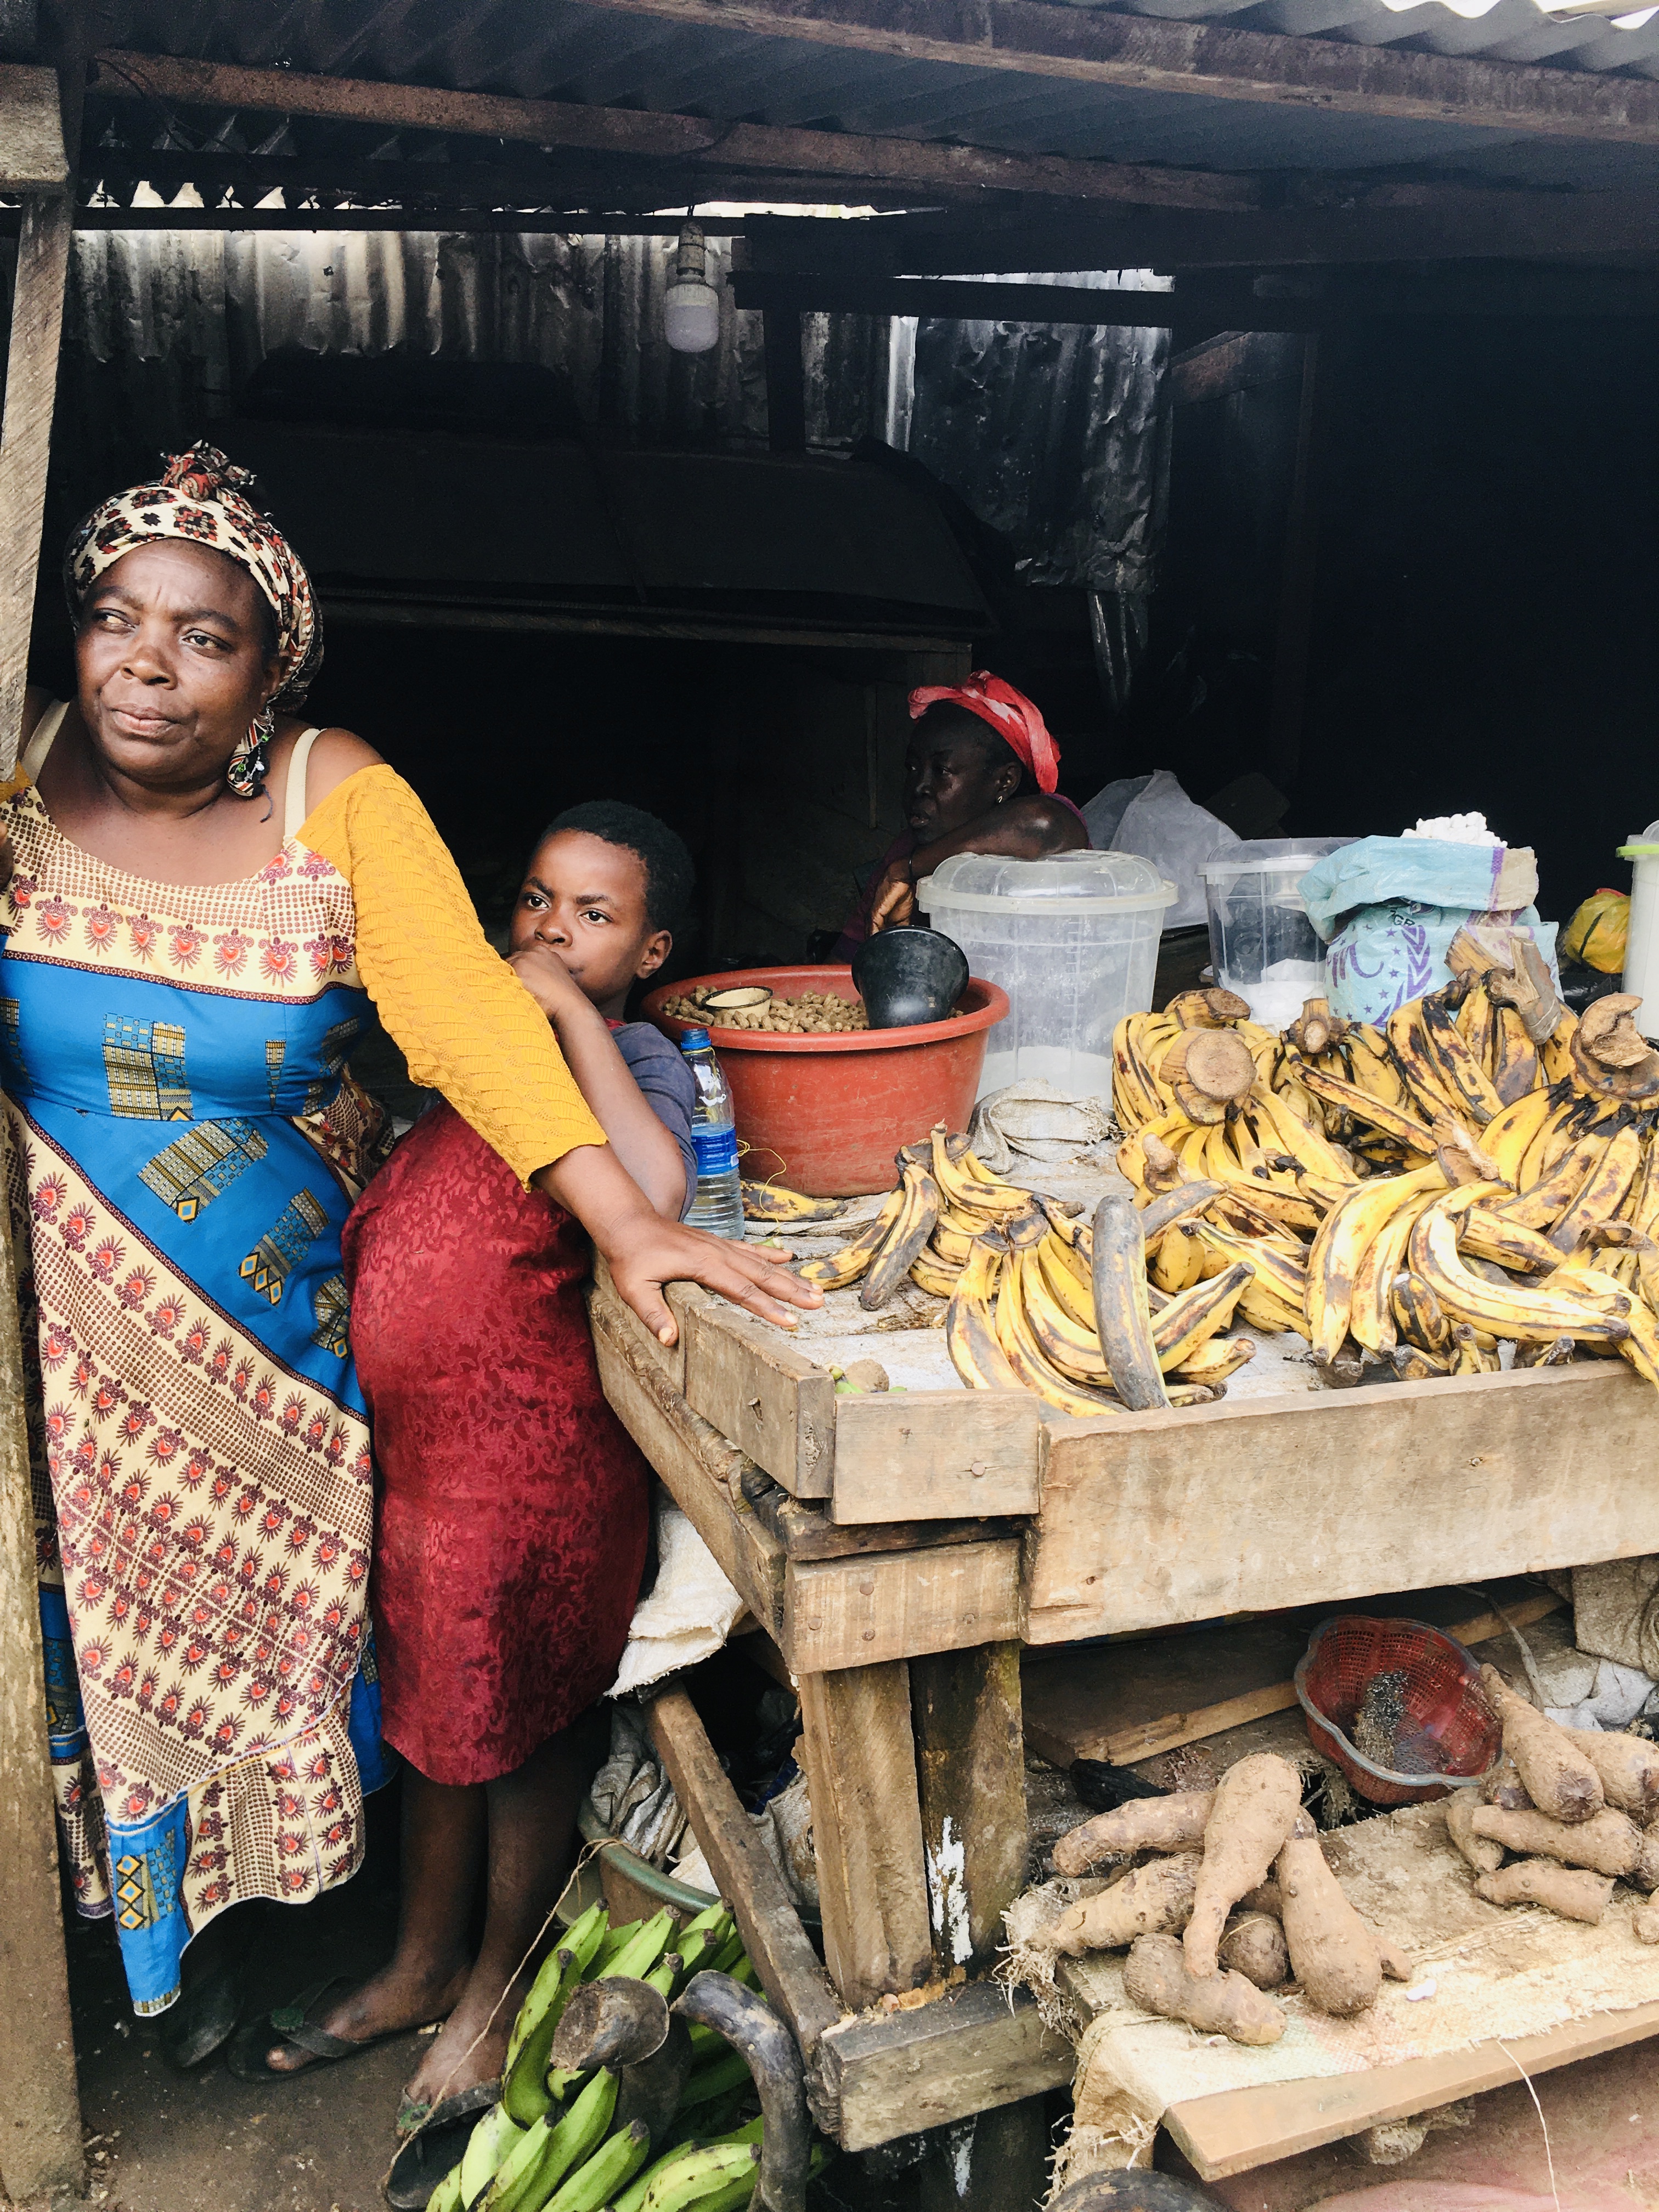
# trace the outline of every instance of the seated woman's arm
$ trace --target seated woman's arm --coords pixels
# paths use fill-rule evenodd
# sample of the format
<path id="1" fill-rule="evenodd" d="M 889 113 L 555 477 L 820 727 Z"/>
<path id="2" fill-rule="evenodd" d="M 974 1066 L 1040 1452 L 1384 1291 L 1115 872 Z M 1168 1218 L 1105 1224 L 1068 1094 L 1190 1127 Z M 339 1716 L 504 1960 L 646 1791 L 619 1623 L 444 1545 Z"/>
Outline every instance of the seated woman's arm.
<path id="1" fill-rule="evenodd" d="M 560 1054 L 551 1028 L 533 999 L 484 937 L 458 871 L 416 793 L 388 765 L 351 773 L 311 812 L 300 832 L 304 844 L 335 866 L 351 884 L 356 909 L 358 970 L 388 1032 L 404 1054 L 415 1082 L 437 1090 L 527 1185 L 532 1183 L 578 1217 L 608 1262 L 619 1292 L 662 1342 L 674 1342 L 678 1327 L 660 1292 L 666 1280 L 693 1279 L 769 1320 L 792 1325 L 787 1306 L 817 1306 L 822 1296 L 775 1263 L 773 1255 L 662 1219 L 610 1146 Z"/>
<path id="2" fill-rule="evenodd" d="M 1033 793 L 1008 800 L 979 817 L 890 863 L 871 902 L 872 933 L 892 923 L 908 921 L 915 910 L 914 884 L 952 854 L 969 851 L 1030 860 L 1052 853 L 1084 848 L 1088 836 L 1080 817 L 1055 796 Z"/>

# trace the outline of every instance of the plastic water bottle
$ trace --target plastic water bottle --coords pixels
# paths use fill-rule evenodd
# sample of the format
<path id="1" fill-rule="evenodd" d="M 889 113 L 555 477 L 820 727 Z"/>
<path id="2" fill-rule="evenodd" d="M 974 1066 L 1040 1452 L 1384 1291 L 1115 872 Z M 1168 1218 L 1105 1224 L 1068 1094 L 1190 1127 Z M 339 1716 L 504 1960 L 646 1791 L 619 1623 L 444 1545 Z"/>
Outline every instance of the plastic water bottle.
<path id="1" fill-rule="evenodd" d="M 696 1196 L 687 1218 L 689 1224 L 740 1242 L 744 1230 L 734 1121 L 730 1091 L 705 1029 L 688 1029 L 682 1036 L 682 1048 L 696 1081 L 697 1095 L 691 1126 L 698 1172 Z"/>

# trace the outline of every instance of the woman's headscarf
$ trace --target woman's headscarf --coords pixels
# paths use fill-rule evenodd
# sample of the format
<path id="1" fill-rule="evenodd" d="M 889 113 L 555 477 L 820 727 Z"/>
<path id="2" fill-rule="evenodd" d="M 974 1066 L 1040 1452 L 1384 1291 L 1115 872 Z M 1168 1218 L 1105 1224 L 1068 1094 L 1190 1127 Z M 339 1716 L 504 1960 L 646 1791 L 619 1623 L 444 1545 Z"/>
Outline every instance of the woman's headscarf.
<path id="1" fill-rule="evenodd" d="M 984 720 L 1007 744 L 1044 793 L 1054 793 L 1057 787 L 1060 752 L 1036 705 L 1014 687 L 988 671 L 976 671 L 960 686 L 921 686 L 910 692 L 908 704 L 912 720 L 918 720 L 933 705 L 949 702 Z"/>
<path id="2" fill-rule="evenodd" d="M 176 539 L 219 550 L 246 570 L 273 611 L 283 678 L 270 705 L 297 709 L 322 660 L 321 635 L 309 575 L 279 530 L 251 502 L 256 478 L 204 440 L 187 452 L 166 458 L 161 481 L 136 486 L 106 501 L 85 517 L 70 538 L 64 560 L 64 584 L 72 617 L 78 622 L 88 593 L 97 578 L 132 548 L 154 540 Z"/>

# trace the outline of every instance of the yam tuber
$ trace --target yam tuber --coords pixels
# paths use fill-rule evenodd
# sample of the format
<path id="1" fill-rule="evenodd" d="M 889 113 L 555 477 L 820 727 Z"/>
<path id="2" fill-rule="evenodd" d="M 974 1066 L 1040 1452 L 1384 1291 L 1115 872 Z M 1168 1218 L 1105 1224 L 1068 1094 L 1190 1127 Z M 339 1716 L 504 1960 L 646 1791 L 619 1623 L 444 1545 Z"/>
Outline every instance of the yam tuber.
<path id="1" fill-rule="evenodd" d="M 1503 1726 L 1503 1744 L 1535 1808 L 1551 1818 L 1570 1825 L 1586 1820 L 1603 1808 L 1604 1792 L 1600 1774 L 1574 1743 L 1573 1738 L 1512 1689 L 1489 1663 L 1480 1668 L 1480 1684 L 1489 1703 Z"/>
<path id="2" fill-rule="evenodd" d="M 1270 1879 L 1248 1892 L 1238 1901 L 1238 1910 L 1244 1911 L 1260 1911 L 1282 1921 L 1282 1899 L 1277 1881 Z"/>
<path id="3" fill-rule="evenodd" d="M 1068 1956 L 1079 1956 L 1085 1951 L 1121 1948 L 1144 1934 L 1178 1931 L 1185 1926 L 1192 1911 L 1195 1880 L 1202 1856 L 1194 1851 L 1158 1859 L 1131 1872 L 1109 1887 L 1069 1908 L 1053 1926 L 1049 1938 L 1054 1948 Z"/>
<path id="4" fill-rule="evenodd" d="M 1410 1983 L 1414 1977 L 1415 1966 L 1409 1956 L 1388 1937 L 1376 1934 L 1382 1973 L 1388 1978 L 1403 1983 Z"/>
<path id="5" fill-rule="evenodd" d="M 1564 1917 L 1596 1925 L 1602 1918 L 1612 1894 L 1612 1878 L 1584 1870 L 1571 1869 L 1548 1859 L 1533 1858 L 1516 1862 L 1495 1874 L 1478 1876 L 1474 1886 L 1479 1896 L 1500 1906 L 1527 1903 L 1540 1904 Z"/>
<path id="6" fill-rule="evenodd" d="M 1449 1838 L 1475 1874 L 1493 1873 L 1504 1863 L 1504 1849 L 1501 1844 L 1475 1832 L 1471 1822 L 1478 1804 L 1479 1792 L 1472 1787 L 1454 1788 L 1443 1802 L 1443 1814 Z"/>
<path id="7" fill-rule="evenodd" d="M 1290 1762 L 1273 1753 L 1254 1753 L 1241 1759 L 1226 1772 L 1217 1788 L 1205 1832 L 1203 1863 L 1198 1876 L 1192 1914 L 1183 1941 L 1187 1969 L 1200 1980 L 1216 1973 L 1218 1942 L 1229 1911 L 1244 1894 L 1265 1881 L 1301 1809 L 1301 1778 Z"/>
<path id="8" fill-rule="evenodd" d="M 1220 1970 L 1241 1973 L 1259 1990 L 1271 1990 L 1282 1984 L 1290 1976 L 1290 1961 L 1283 1931 L 1277 1918 L 1264 1912 L 1249 1912 L 1229 1917 L 1217 1950 Z"/>
<path id="9" fill-rule="evenodd" d="M 1659 1943 L 1659 1900 L 1650 1899 L 1637 1907 L 1632 1916 L 1632 1925 L 1636 1936 L 1645 1944 Z"/>
<path id="10" fill-rule="evenodd" d="M 1105 1857 L 1130 1855 L 1148 1849 L 1168 1852 L 1198 1850 L 1201 1846 L 1214 1793 L 1209 1790 L 1195 1790 L 1132 1800 L 1085 1820 L 1060 1837 L 1053 1847 L 1053 1861 L 1057 1873 L 1069 1877 L 1083 1875 Z"/>
<path id="11" fill-rule="evenodd" d="M 1548 1856 L 1565 1864 L 1616 1877 L 1628 1875 L 1641 1863 L 1644 1836 L 1624 1814 L 1606 1808 L 1587 1820 L 1569 1825 L 1553 1820 L 1540 1812 L 1508 1812 L 1484 1806 L 1473 1812 L 1470 1824 L 1476 1837 L 1486 1838 L 1517 1854 Z"/>
<path id="12" fill-rule="evenodd" d="M 1311 1820 L 1303 1814 L 1280 1850 L 1276 1870 L 1283 1900 L 1284 1931 L 1292 1969 L 1312 2003 L 1328 2014 L 1346 2018 L 1375 2002 L 1382 1979 L 1381 1947 L 1375 1933 L 1351 1905 L 1325 1860 L 1319 1838 Z"/>
<path id="13" fill-rule="evenodd" d="M 1622 1731 L 1591 1729 L 1564 1729 L 1571 1743 L 1587 1759 L 1601 1777 L 1607 1802 L 1630 1815 L 1644 1826 L 1659 1812 L 1659 1746 Z"/>
<path id="14" fill-rule="evenodd" d="M 1482 1802 L 1508 1810 L 1534 1810 L 1533 1802 L 1527 1791 L 1512 1759 L 1505 1753 L 1479 1786 L 1479 1795 Z"/>
<path id="15" fill-rule="evenodd" d="M 1169 1935 L 1147 1935 L 1132 1945 L 1123 1972 L 1124 1992 L 1131 2002 L 1160 2016 L 1179 2020 L 1204 2033 L 1221 2033 L 1243 2044 L 1260 2045 L 1274 2043 L 1283 2035 L 1286 2018 L 1280 2008 L 1238 1972 L 1226 1972 L 1196 1978 L 1188 1972 L 1181 1943 Z"/>

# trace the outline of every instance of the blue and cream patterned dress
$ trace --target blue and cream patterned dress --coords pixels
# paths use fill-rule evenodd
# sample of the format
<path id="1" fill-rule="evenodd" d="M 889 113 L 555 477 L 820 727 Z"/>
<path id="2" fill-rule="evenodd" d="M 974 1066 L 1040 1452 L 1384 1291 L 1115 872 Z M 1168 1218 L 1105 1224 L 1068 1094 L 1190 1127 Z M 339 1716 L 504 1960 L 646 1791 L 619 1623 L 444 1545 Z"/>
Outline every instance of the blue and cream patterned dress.
<path id="1" fill-rule="evenodd" d="M 135 2007 L 154 2014 L 175 1999 L 184 1945 L 219 1910 L 255 1895 L 300 1901 L 350 1875 L 362 1859 L 362 1793 L 382 1778 L 366 1600 L 373 1509 L 368 1427 L 348 1346 L 340 1228 L 380 1150 L 379 1114 L 343 1071 L 370 1008 L 356 970 L 351 885 L 295 836 L 255 877 L 206 889 L 149 884 L 106 866 L 58 834 L 30 784 L 0 810 L 15 849 L 15 873 L 0 903 L 0 1051 L 10 1131 L 11 1206 L 27 1355 L 38 1345 L 36 1505 L 52 1760 L 65 1853 L 81 1911 L 115 1917 Z"/>

